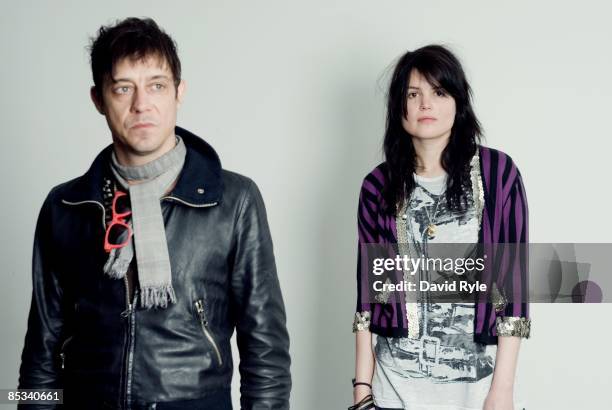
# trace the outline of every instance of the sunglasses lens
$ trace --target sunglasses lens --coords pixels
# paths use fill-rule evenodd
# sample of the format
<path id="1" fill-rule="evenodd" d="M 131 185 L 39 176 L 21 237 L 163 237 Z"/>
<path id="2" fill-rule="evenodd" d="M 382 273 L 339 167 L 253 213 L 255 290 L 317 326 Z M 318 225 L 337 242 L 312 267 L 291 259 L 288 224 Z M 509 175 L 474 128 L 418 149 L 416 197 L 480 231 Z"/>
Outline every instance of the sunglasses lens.
<path id="1" fill-rule="evenodd" d="M 129 239 L 129 231 L 127 227 L 123 225 L 119 224 L 113 224 L 110 228 L 108 235 L 108 243 L 112 245 L 125 245 Z"/>
<path id="2" fill-rule="evenodd" d="M 127 195 L 122 195 L 116 198 L 115 207 L 115 212 L 118 214 L 122 214 L 126 213 L 130 211 L 130 205 L 129 196 Z"/>

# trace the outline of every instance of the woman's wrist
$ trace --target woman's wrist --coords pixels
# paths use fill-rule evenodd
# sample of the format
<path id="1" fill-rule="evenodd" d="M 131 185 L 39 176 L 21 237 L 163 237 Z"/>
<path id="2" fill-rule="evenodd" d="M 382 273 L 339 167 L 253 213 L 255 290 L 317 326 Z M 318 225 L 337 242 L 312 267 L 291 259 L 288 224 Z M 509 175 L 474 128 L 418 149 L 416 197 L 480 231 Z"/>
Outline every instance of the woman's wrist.
<path id="1" fill-rule="evenodd" d="M 483 410 L 508 409 L 514 409 L 513 392 L 511 388 L 509 389 L 506 388 L 502 389 L 496 389 L 492 386 L 487 395 L 483 406 Z"/>
<path id="2" fill-rule="evenodd" d="M 514 378 L 506 374 L 499 371 L 497 368 L 493 375 L 493 379 L 489 390 L 500 392 L 513 392 L 514 386 Z"/>
<path id="3" fill-rule="evenodd" d="M 514 387 L 513 384 L 498 384 L 492 383 L 489 389 L 490 392 L 504 394 L 513 394 Z"/>
<path id="4" fill-rule="evenodd" d="M 354 404 L 358 403 L 360 401 L 367 396 L 371 394 L 372 394 L 371 389 L 370 387 L 363 385 L 356 385 L 353 390 L 353 394 Z"/>

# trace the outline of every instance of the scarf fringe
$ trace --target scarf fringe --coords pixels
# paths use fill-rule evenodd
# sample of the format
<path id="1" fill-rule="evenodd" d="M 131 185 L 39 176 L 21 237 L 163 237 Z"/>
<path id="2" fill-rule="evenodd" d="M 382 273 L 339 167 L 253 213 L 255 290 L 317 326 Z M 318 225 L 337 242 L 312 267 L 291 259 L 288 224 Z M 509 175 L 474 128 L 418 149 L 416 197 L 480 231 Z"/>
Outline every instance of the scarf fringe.
<path id="1" fill-rule="evenodd" d="M 172 285 L 163 285 L 154 287 L 141 288 L 141 307 L 146 309 L 155 308 L 166 308 L 169 302 L 174 304 L 176 301 L 176 296 Z"/>
<path id="2" fill-rule="evenodd" d="M 129 267 L 131 259 L 124 259 L 120 258 L 117 254 L 116 249 L 113 249 L 103 268 L 103 270 L 110 278 L 115 279 L 123 279 Z"/>

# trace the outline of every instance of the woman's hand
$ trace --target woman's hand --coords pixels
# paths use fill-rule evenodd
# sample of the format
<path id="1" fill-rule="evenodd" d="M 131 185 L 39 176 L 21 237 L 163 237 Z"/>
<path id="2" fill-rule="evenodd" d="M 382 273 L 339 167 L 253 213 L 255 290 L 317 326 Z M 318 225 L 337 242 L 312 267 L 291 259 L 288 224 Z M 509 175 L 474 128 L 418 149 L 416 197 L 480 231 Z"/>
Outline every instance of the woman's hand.
<path id="1" fill-rule="evenodd" d="M 489 392 L 486 398 L 483 406 L 483 410 L 514 410 L 513 395 L 513 389 L 498 389 L 492 388 Z"/>

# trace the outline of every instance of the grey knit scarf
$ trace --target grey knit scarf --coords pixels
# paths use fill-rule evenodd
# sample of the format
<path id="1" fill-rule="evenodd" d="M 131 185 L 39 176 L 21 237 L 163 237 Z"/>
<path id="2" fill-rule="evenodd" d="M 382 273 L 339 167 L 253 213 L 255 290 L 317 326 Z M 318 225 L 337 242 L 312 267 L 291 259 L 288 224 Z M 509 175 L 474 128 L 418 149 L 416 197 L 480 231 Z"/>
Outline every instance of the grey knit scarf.
<path id="1" fill-rule="evenodd" d="M 176 303 L 176 296 L 172 286 L 171 269 L 160 200 L 163 195 L 178 176 L 184 164 L 186 153 L 186 148 L 181 138 L 176 135 L 177 143 L 174 148 L 157 159 L 141 166 L 124 166 L 119 163 L 113 150 L 111 157 L 111 169 L 121 186 L 128 191 L 131 203 L 133 235 L 132 239 L 126 246 L 112 250 L 104 267 L 104 272 L 112 278 L 122 279 L 125 275 L 135 252 L 141 297 L 141 307 L 146 308 L 166 308 L 169 302 Z M 145 180 L 140 183 L 129 185 L 127 180 Z M 128 232 L 123 232 L 124 238 Z"/>

